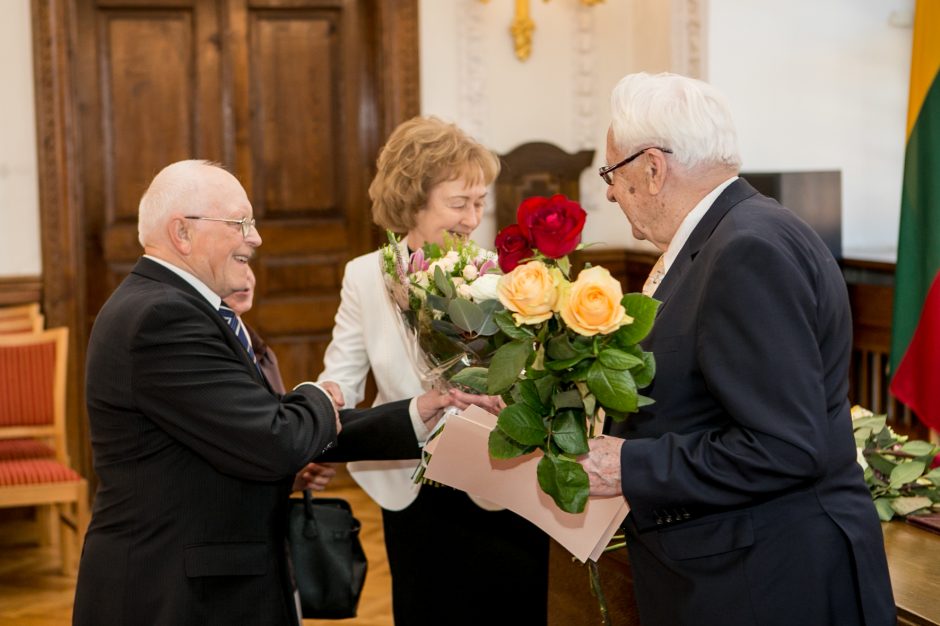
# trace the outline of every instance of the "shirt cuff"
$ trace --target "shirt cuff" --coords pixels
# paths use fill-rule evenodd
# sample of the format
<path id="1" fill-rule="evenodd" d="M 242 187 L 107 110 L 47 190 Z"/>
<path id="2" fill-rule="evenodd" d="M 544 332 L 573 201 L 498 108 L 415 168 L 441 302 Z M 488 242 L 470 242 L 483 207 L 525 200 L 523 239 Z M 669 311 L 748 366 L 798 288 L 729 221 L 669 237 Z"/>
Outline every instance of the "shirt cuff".
<path id="1" fill-rule="evenodd" d="M 428 428 L 418 412 L 417 403 L 418 397 L 413 397 L 409 405 L 409 413 L 414 431 L 419 444 L 423 445 L 430 433 L 430 429 Z"/>

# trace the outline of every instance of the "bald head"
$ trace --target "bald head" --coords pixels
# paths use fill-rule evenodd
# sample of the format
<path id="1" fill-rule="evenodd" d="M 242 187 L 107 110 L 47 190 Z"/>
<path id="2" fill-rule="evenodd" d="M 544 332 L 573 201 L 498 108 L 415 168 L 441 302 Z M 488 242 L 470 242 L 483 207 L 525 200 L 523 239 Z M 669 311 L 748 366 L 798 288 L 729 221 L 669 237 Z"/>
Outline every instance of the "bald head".
<path id="1" fill-rule="evenodd" d="M 213 163 L 197 160 L 187 160 L 171 164 L 158 173 L 140 201 L 138 227 L 139 239 L 147 254 L 168 262 L 194 275 L 223 299 L 232 293 L 248 288 L 248 261 L 262 240 L 254 226 L 252 207 L 242 186 L 233 175 Z"/>

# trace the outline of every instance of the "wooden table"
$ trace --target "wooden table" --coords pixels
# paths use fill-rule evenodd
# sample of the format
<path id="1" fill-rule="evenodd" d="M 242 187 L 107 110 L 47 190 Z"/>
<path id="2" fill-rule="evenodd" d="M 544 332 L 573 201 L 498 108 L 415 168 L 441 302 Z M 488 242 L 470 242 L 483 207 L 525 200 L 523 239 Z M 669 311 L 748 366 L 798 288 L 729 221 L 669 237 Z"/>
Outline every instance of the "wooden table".
<path id="1" fill-rule="evenodd" d="M 898 608 L 898 625 L 940 626 L 940 535 L 914 527 L 902 521 L 882 523 L 895 601 Z M 552 542 L 550 562 L 549 607 L 549 626 L 595 626 L 600 623 L 597 602 L 590 592 L 587 568 L 571 558 L 565 549 Z M 613 626 L 640 626 L 633 593 L 632 574 L 625 549 L 604 555 L 600 561 L 601 576 Z"/>

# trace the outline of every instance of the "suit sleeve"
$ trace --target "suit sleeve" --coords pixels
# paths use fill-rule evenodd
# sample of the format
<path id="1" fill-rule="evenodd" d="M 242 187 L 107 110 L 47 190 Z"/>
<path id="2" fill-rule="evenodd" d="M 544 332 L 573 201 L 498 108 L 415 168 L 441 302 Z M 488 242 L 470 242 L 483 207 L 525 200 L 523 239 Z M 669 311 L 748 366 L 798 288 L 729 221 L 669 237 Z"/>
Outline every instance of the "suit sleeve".
<path id="1" fill-rule="evenodd" d="M 351 407 L 356 406 L 364 397 L 365 381 L 371 366 L 365 344 L 363 321 L 364 310 L 359 291 L 362 280 L 356 280 L 358 267 L 355 260 L 346 265 L 342 283 L 340 304 L 335 319 L 331 341 L 326 350 L 324 358 L 324 371 L 318 376 L 318 382 L 333 381 L 340 385 L 346 406 Z M 377 298 L 385 298 L 383 293 L 372 295 Z"/>
<path id="2" fill-rule="evenodd" d="M 317 458 L 317 462 L 374 460 L 403 460 L 420 458 L 420 451 L 409 412 L 409 399 L 387 403 L 367 409 L 354 409 L 341 411 L 341 418 L 343 427 L 338 439 L 339 445 Z"/>
<path id="3" fill-rule="evenodd" d="M 816 298 L 812 268 L 805 267 L 787 247 L 750 235 L 730 241 L 715 259 L 701 308 L 697 313 L 696 356 L 706 386 L 718 405 L 717 414 L 703 415 L 702 419 L 720 426 L 708 430 L 670 433 L 654 439 L 627 440 L 621 452 L 623 490 L 639 527 L 653 525 L 653 506 L 728 507 L 744 506 L 814 481 L 826 469 L 828 422 L 823 366 L 816 326 Z"/>
<path id="4" fill-rule="evenodd" d="M 132 379 L 133 397 L 137 409 L 172 437 L 204 458 L 220 471 L 243 479 L 266 481 L 280 480 L 294 473 L 313 457 L 335 444 L 336 433 L 333 407 L 327 396 L 314 386 L 305 386 L 279 398 L 257 382 L 222 334 L 224 329 L 199 308 L 187 302 L 169 301 L 155 306 L 144 317 L 136 333 L 132 353 Z"/>

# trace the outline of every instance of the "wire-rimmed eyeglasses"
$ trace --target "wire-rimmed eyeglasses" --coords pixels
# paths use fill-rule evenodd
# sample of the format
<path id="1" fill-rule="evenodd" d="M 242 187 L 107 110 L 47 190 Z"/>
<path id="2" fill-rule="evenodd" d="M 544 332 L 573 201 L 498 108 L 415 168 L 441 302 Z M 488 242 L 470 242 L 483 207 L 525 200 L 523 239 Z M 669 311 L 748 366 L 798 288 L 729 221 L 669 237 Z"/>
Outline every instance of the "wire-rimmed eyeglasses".
<path id="1" fill-rule="evenodd" d="M 652 146 L 643 149 L 615 164 L 606 166 L 599 168 L 599 175 L 607 185 L 613 185 L 613 180 L 612 173 L 616 170 L 630 163 L 647 151 L 651 149 L 657 149 L 664 153 L 671 154 L 673 150 Z"/>
<path id="2" fill-rule="evenodd" d="M 252 229 L 256 227 L 256 219 L 245 217 L 241 219 L 237 219 L 202 216 L 185 216 L 186 219 L 201 220 L 216 221 L 234 224 L 238 224 L 240 227 L 244 238 L 248 237 Z"/>

